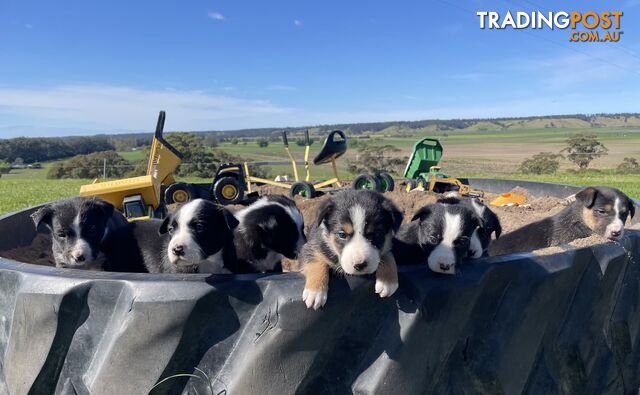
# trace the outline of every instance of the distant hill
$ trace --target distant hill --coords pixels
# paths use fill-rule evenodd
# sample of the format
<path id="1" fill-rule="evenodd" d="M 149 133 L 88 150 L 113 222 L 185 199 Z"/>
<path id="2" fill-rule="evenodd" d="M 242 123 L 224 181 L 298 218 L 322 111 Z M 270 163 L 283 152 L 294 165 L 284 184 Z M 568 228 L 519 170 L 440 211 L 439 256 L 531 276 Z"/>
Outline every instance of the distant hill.
<path id="1" fill-rule="evenodd" d="M 540 116 L 513 118 L 464 119 L 376 122 L 372 123 L 330 124 L 298 127 L 249 129 L 218 131 L 191 131 L 214 139 L 238 138 L 253 139 L 259 137 L 279 138 L 283 130 L 292 136 L 300 136 L 304 130 L 308 130 L 312 136 L 322 137 L 329 131 L 338 129 L 344 131 L 350 136 L 378 134 L 389 136 L 400 136 L 410 134 L 430 134 L 440 135 L 461 132 L 490 132 L 544 129 L 594 129 L 606 127 L 624 128 L 629 127 L 640 127 L 640 113 L 622 113 L 618 114 L 584 114 Z M 19 157 L 27 163 L 63 158 L 75 155 L 107 150 L 129 150 L 133 148 L 148 145 L 153 134 L 149 133 L 103 134 L 90 137 L 32 138 L 0 139 L 0 160 L 12 162 Z"/>

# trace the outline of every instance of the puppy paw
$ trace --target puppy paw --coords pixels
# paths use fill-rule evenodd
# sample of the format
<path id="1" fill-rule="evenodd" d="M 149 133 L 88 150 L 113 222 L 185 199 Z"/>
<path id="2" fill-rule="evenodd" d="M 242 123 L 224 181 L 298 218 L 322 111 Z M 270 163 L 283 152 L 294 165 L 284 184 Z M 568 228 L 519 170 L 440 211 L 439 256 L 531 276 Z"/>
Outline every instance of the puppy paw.
<path id="1" fill-rule="evenodd" d="M 381 297 L 388 297 L 394 294 L 397 289 L 398 289 L 399 285 L 398 283 L 393 282 L 389 282 L 380 280 L 376 280 L 375 287 L 375 292 Z"/>
<path id="2" fill-rule="evenodd" d="M 327 300 L 327 292 L 320 290 L 313 290 L 305 288 L 303 292 L 302 298 L 305 303 L 307 308 L 312 308 L 317 311 L 320 307 L 324 306 Z"/>

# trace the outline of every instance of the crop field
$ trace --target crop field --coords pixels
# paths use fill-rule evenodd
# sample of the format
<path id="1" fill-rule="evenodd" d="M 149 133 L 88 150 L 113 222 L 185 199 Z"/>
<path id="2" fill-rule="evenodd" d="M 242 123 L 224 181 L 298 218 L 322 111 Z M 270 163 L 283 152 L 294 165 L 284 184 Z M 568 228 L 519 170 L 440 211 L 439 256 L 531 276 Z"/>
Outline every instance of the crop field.
<path id="1" fill-rule="evenodd" d="M 410 135 L 380 133 L 357 139 L 371 146 L 390 145 L 399 149 L 398 156 L 409 156 L 414 143 L 422 137 L 434 136 L 440 139 L 445 151 L 441 163 L 442 170 L 449 175 L 460 177 L 508 178 L 579 185 L 607 185 L 619 188 L 636 198 L 640 198 L 640 175 L 616 174 L 615 168 L 625 156 L 640 159 L 640 126 L 627 127 L 577 128 L 546 128 L 502 131 L 476 129 L 472 130 L 441 132 L 414 132 Z M 0 214 L 20 209 L 44 202 L 76 195 L 81 185 L 92 180 L 48 180 L 45 175 L 53 162 L 45 162 L 42 169 L 25 169 L 13 170 L 0 178 Z M 599 139 L 609 150 L 607 155 L 593 161 L 590 171 L 576 173 L 575 166 L 566 160 L 562 160 L 560 170 L 557 174 L 541 175 L 524 175 L 517 172 L 518 165 L 525 158 L 540 152 L 558 152 L 563 148 L 566 138 L 575 133 L 596 133 Z M 242 144 L 221 143 L 217 148 L 252 162 L 278 162 L 289 161 L 280 141 L 271 141 L 268 147 L 261 148 L 253 140 Z M 352 148 L 337 162 L 340 176 L 348 180 L 354 176 L 347 169 L 348 161 L 358 161 L 358 150 Z M 330 165 L 311 166 L 311 178 L 317 180 L 328 179 L 332 174 Z M 272 174 L 291 174 L 291 167 L 287 165 L 268 165 Z M 127 160 L 144 159 L 144 150 L 119 152 Z M 296 160 L 303 161 L 304 148 L 291 143 L 290 148 Z M 311 147 L 310 160 L 312 160 L 320 148 L 322 141 L 317 141 Z M 193 182 L 211 182 L 206 179 L 189 179 Z M 299 165 L 298 170 L 303 175 L 303 166 Z"/>

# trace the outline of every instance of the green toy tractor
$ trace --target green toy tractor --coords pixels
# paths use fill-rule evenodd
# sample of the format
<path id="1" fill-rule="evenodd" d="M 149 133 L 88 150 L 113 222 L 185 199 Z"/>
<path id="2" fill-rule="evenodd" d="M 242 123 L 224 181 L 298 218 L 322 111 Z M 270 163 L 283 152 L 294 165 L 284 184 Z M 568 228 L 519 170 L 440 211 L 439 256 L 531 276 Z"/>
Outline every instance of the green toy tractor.
<path id="1" fill-rule="evenodd" d="M 414 144 L 412 153 L 404 172 L 404 176 L 406 180 L 406 190 L 410 191 L 416 188 L 422 188 L 426 190 L 438 193 L 442 193 L 450 191 L 456 191 L 463 195 L 483 197 L 483 192 L 471 189 L 469 185 L 461 180 L 450 177 L 440 171 L 440 167 L 438 165 L 443 153 L 443 148 L 439 140 L 431 138 L 424 138 Z"/>

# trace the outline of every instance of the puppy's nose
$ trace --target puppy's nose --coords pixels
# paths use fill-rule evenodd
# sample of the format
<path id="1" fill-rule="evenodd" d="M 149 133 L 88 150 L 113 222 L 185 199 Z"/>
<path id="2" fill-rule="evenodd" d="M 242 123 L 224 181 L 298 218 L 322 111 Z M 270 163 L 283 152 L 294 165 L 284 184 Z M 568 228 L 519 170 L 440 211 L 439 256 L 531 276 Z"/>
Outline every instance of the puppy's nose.
<path id="1" fill-rule="evenodd" d="M 184 248 L 182 245 L 178 245 L 173 248 L 172 251 L 176 256 L 183 256 L 184 254 Z"/>
<path id="2" fill-rule="evenodd" d="M 610 233 L 612 237 L 619 237 L 621 235 L 621 231 L 611 231 Z"/>
<path id="3" fill-rule="evenodd" d="M 452 265 L 453 264 L 447 264 L 441 263 L 439 266 L 441 270 L 445 271 L 449 271 L 451 269 Z"/>
<path id="4" fill-rule="evenodd" d="M 357 271 L 361 271 L 365 269 L 367 266 L 367 265 L 366 261 L 354 265 L 354 269 Z"/>
<path id="5" fill-rule="evenodd" d="M 85 260 L 85 256 L 81 253 L 79 254 L 75 254 L 72 256 L 75 261 L 78 262 L 84 262 Z"/>

